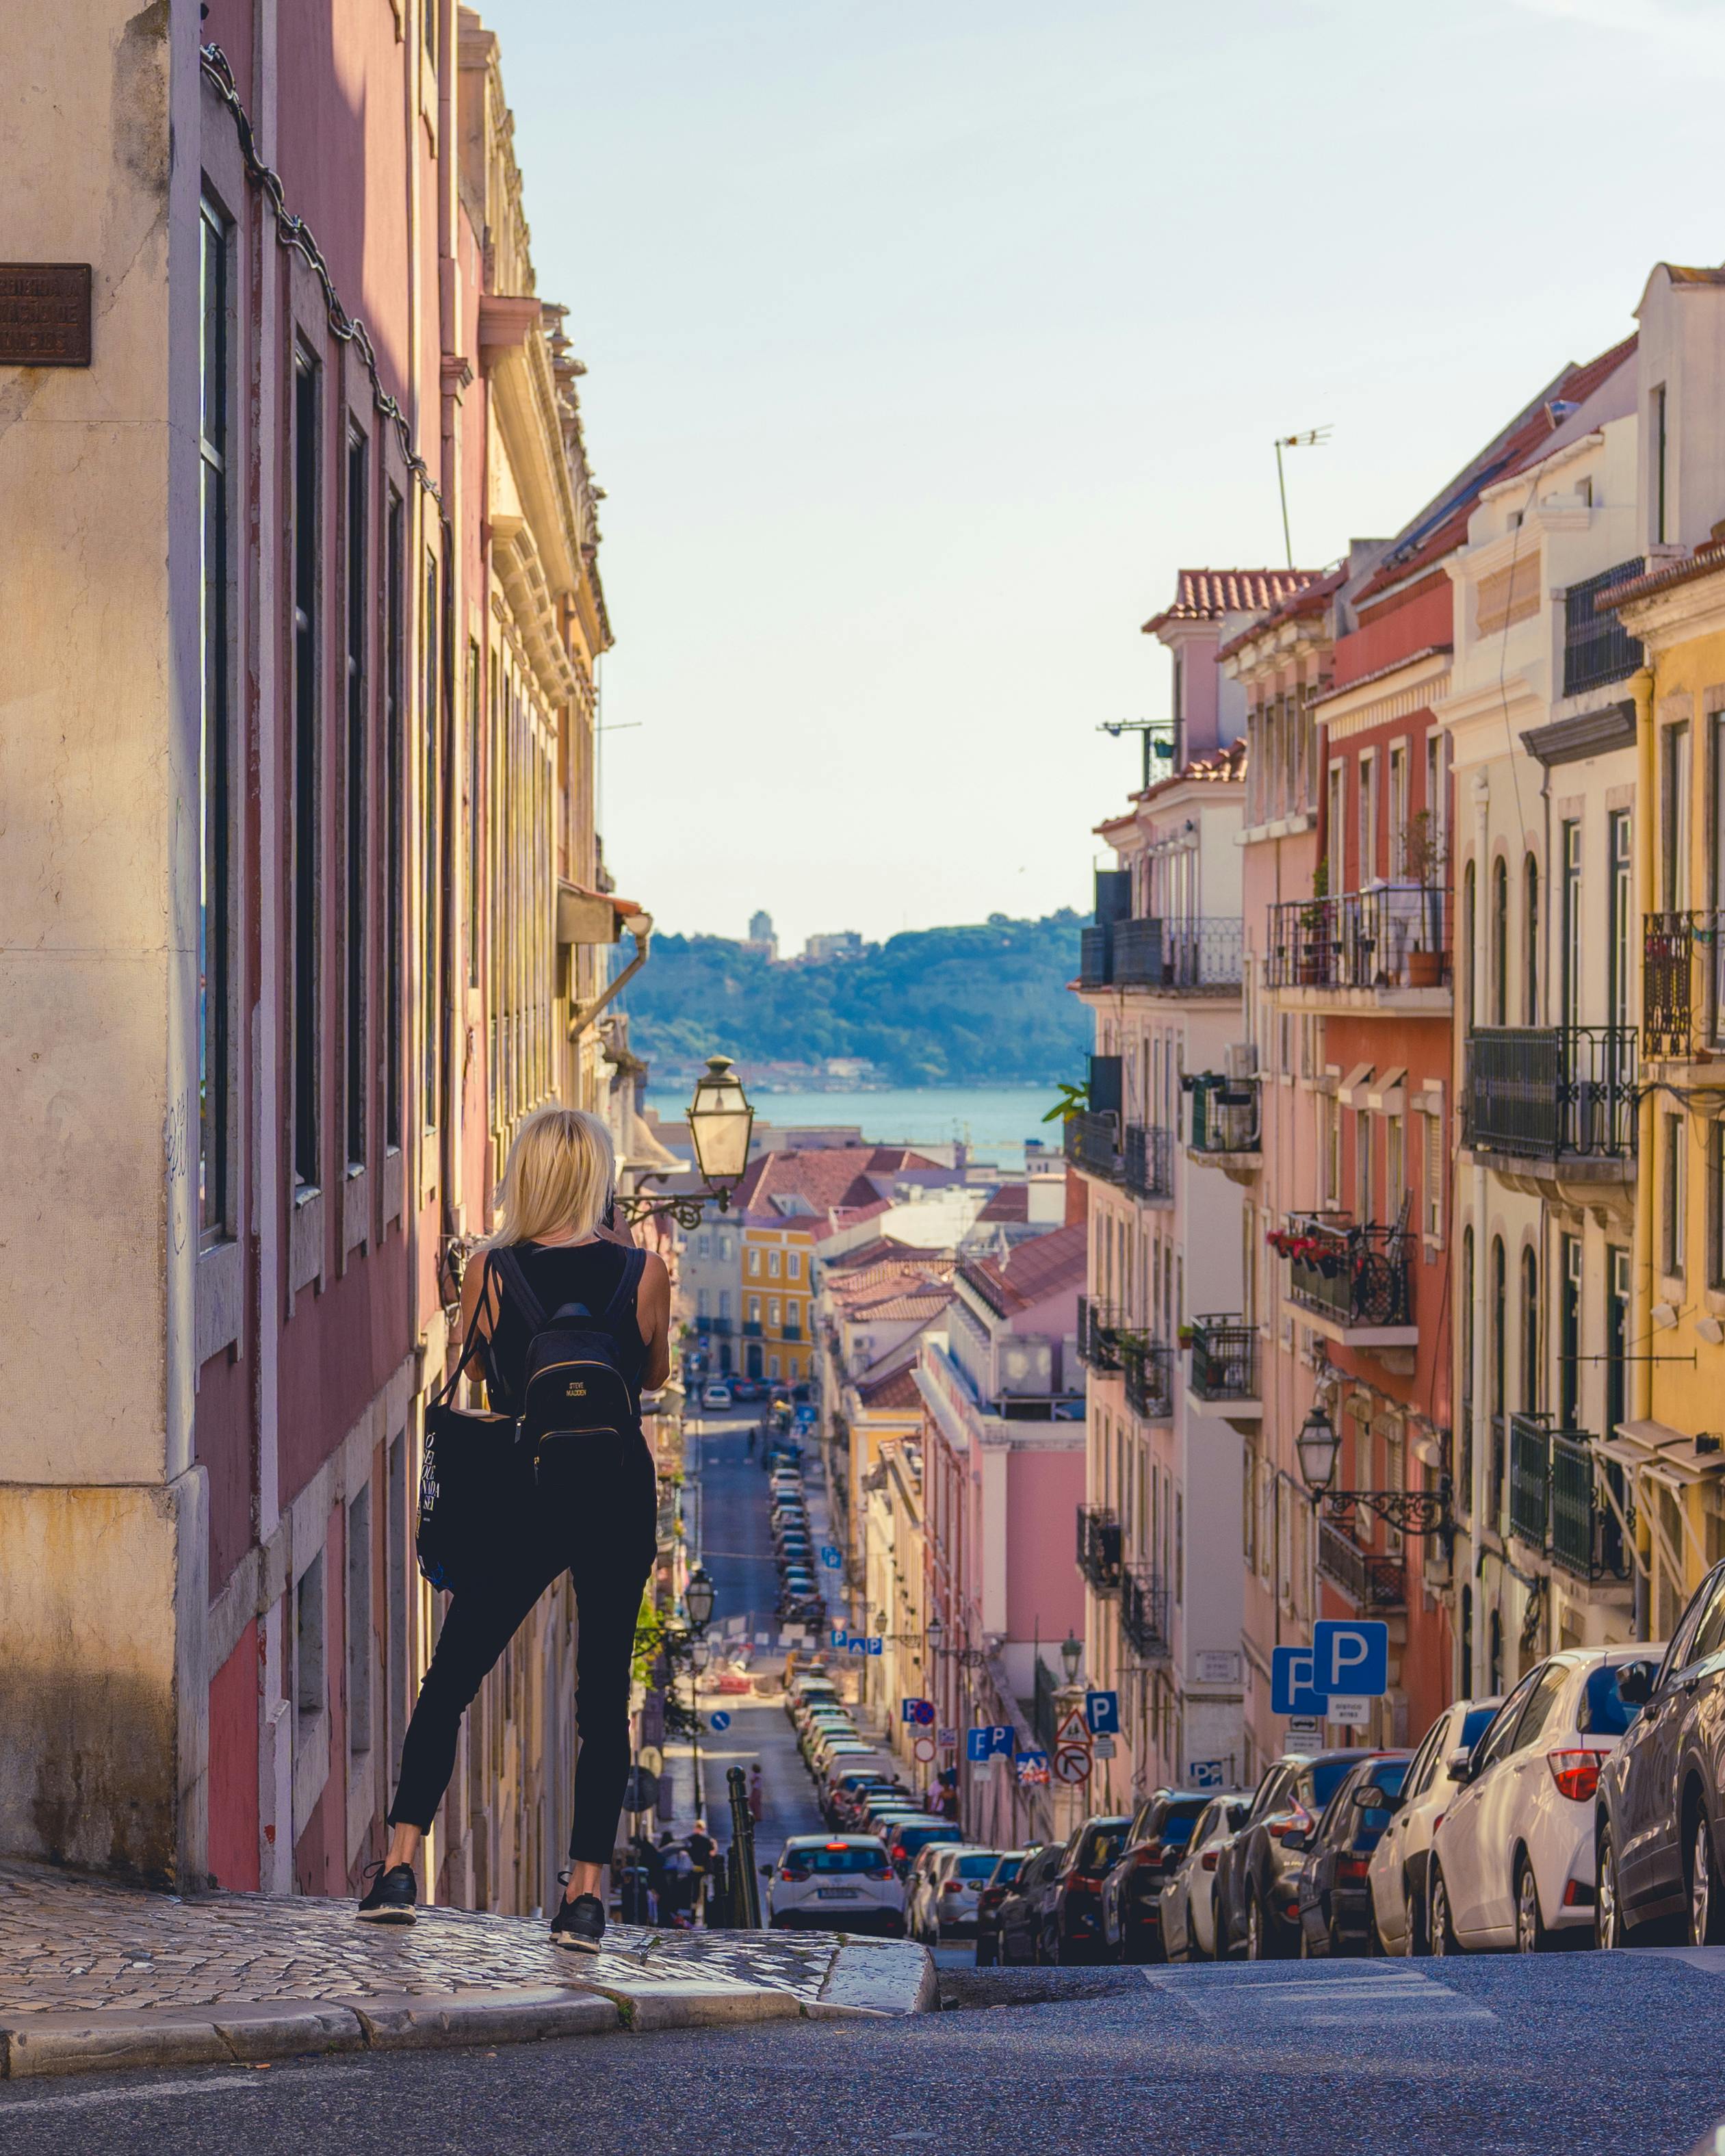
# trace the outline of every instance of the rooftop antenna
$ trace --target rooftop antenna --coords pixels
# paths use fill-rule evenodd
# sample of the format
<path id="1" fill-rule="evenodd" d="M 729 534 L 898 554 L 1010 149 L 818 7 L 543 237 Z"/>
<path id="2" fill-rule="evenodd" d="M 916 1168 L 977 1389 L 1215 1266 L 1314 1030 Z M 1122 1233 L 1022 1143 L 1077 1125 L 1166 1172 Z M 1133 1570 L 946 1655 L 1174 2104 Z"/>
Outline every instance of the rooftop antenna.
<path id="1" fill-rule="evenodd" d="M 1138 733 L 1142 739 L 1142 788 L 1147 791 L 1154 782 L 1152 771 L 1153 757 L 1173 766 L 1176 763 L 1181 721 L 1176 718 L 1154 721 L 1139 719 L 1101 722 L 1096 729 L 1116 738 L 1128 733 Z"/>
<path id="2" fill-rule="evenodd" d="M 1330 425 L 1326 424 L 1286 437 L 1276 437 L 1275 445 L 1287 567 L 1294 567 L 1286 490 L 1283 459 L 1283 449 L 1303 446 L 1319 446 L 1327 442 L 1332 430 Z"/>

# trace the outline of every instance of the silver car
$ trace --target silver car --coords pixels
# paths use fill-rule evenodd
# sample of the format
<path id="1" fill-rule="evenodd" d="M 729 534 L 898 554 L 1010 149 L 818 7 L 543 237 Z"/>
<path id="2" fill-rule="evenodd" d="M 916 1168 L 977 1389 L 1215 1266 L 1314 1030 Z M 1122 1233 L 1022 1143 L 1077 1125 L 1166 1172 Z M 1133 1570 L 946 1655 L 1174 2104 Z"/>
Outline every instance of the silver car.
<path id="1" fill-rule="evenodd" d="M 1159 1905 L 1162 1947 L 1170 1962 L 1214 1958 L 1216 1952 L 1215 1875 L 1222 1848 L 1245 1823 L 1250 1809 L 1251 1799 L 1242 1794 L 1216 1798 L 1196 1821 L 1183 1854 L 1162 1891 Z"/>
<path id="2" fill-rule="evenodd" d="M 768 1919 L 772 1928 L 866 1929 L 899 1938 L 904 1931 L 905 1890 L 878 1838 L 867 1835 L 812 1835 L 790 1837 L 785 1844 L 777 1863 L 762 1866 L 762 1875 L 770 1879 Z"/>
<path id="3" fill-rule="evenodd" d="M 921 1853 L 912 1870 L 906 1925 L 911 1936 L 933 1947 L 952 1938 L 975 1937 L 979 1897 L 999 1861 L 1001 1851 L 974 1844 L 928 1844 Z"/>

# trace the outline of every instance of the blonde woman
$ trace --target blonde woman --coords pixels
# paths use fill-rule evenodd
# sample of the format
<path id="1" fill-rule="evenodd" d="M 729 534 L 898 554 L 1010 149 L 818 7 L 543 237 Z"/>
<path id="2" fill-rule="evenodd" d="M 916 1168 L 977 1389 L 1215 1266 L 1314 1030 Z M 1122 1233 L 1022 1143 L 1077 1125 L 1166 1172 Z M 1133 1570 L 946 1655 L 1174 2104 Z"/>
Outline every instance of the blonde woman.
<path id="1" fill-rule="evenodd" d="M 567 1570 L 578 1606 L 578 1688 L 579 1738 L 566 1893 L 551 1926 L 553 1942 L 577 1950 L 598 1951 L 604 1933 L 602 1873 L 613 1852 L 629 1767 L 628 1702 L 635 1622 L 655 1555 L 657 1497 L 655 1465 L 639 1425 L 639 1392 L 663 1385 L 670 1372 L 670 1284 L 665 1265 L 604 1225 L 614 1195 L 614 1158 L 608 1133 L 598 1118 L 580 1111 L 549 1106 L 526 1119 L 512 1146 L 497 1195 L 498 1227 L 463 1280 L 464 1338 L 475 1332 L 492 1409 L 520 1409 L 532 1330 L 491 1254 L 505 1251 L 546 1312 L 580 1302 L 614 1333 L 634 1413 L 624 1433 L 591 1436 L 479 1583 L 460 1585 L 452 1599 L 406 1735 L 387 1852 L 357 1913 L 370 1922 L 413 1922 L 416 1858 L 453 1772 L 460 1721 L 480 1685 L 543 1593 Z"/>

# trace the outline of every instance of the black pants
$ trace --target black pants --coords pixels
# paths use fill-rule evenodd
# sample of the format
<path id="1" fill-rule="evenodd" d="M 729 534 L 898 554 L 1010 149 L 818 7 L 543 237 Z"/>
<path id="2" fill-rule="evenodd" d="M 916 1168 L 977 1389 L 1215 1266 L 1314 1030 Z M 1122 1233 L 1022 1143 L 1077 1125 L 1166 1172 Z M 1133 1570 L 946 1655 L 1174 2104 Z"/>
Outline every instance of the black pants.
<path id="1" fill-rule="evenodd" d="M 583 1458 L 578 1476 L 547 1475 L 537 1513 L 523 1525 L 520 1547 L 501 1553 L 485 1577 L 454 1594 L 403 1743 L 401 1772 L 388 1821 L 429 1830 L 454 1770 L 460 1720 L 483 1681 L 546 1589 L 567 1570 L 578 1603 L 577 1703 L 579 1734 L 569 1852 L 572 1861 L 606 1864 L 612 1857 L 629 1765 L 628 1711 L 632 1651 L 643 1592 L 654 1563 L 657 1496 L 653 1457 L 641 1438 L 631 1435 Z"/>

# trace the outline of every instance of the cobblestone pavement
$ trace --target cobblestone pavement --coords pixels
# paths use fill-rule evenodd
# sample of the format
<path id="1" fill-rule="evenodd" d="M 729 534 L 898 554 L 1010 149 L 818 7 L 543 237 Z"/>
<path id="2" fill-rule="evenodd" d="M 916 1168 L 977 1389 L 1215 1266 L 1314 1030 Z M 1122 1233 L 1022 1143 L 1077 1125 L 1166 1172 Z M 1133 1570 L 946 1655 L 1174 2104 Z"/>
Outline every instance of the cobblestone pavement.
<path id="1" fill-rule="evenodd" d="M 359 1925 L 346 1902 L 223 1894 L 184 1901 L 27 1866 L 0 1865 L 0 2009 L 9 2020 L 23 2014 L 187 2009 L 269 2002 L 451 1996 L 552 1987 L 634 1994 L 669 1984 L 774 1990 L 809 2004 L 819 1999 L 842 1942 L 832 1937 L 652 1931 L 613 1926 L 603 1953 L 578 1957 L 551 1945 L 542 1922 L 444 1908 L 424 1909 L 412 1928 Z"/>

